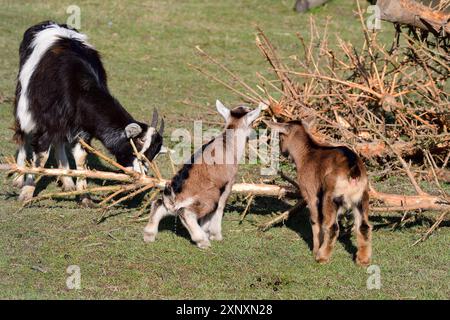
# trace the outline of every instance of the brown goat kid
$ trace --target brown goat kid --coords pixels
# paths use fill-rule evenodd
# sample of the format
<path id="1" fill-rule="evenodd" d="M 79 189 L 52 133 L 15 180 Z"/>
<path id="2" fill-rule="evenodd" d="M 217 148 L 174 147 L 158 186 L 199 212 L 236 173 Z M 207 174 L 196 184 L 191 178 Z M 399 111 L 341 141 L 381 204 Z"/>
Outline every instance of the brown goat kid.
<path id="1" fill-rule="evenodd" d="M 318 263 L 327 263 L 330 259 L 332 251 L 339 233 L 338 216 L 349 209 L 353 211 L 358 248 L 356 256 L 356 263 L 363 266 L 370 264 L 371 252 L 371 227 L 368 220 L 369 199 L 368 190 L 368 180 L 365 166 L 359 157 L 351 150 L 343 146 L 335 146 L 320 144 L 313 139 L 299 120 L 285 123 L 266 122 L 268 126 L 280 133 L 280 147 L 282 154 L 290 156 L 296 166 L 299 187 L 302 195 L 306 202 L 310 211 L 310 216 L 313 238 L 313 255 Z"/>
<path id="2" fill-rule="evenodd" d="M 224 117 L 226 124 L 224 132 L 206 144 L 192 156 L 191 161 L 183 166 L 165 188 L 162 199 L 153 202 L 148 223 L 144 230 L 144 241 L 149 242 L 155 241 L 160 220 L 168 215 L 178 215 L 186 228 L 189 232 L 192 240 L 196 243 L 199 248 L 210 248 L 210 240 L 222 240 L 221 224 L 224 208 L 232 188 L 238 168 L 238 164 L 244 152 L 247 137 L 250 133 L 253 121 L 259 116 L 260 108 L 253 110 L 246 107 L 238 107 L 231 110 L 227 109 L 221 102 L 217 101 L 216 106 L 219 113 Z"/>

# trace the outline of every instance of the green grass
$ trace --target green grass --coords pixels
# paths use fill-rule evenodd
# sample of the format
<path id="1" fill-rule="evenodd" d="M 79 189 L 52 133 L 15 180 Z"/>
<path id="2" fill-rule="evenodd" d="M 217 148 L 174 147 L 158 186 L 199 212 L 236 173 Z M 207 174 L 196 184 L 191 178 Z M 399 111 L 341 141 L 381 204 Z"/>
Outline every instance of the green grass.
<path id="1" fill-rule="evenodd" d="M 98 226 L 94 221 L 99 215 L 98 211 L 82 209 L 69 199 L 41 203 L 19 212 L 20 204 L 16 201 L 17 191 L 11 188 L 6 176 L 2 174 L 0 184 L 0 298 L 143 298 L 302 299 L 450 299 L 450 265 L 448 220 L 427 242 L 414 247 L 410 246 L 431 224 L 434 213 L 426 213 L 393 231 L 391 224 L 400 220 L 401 214 L 372 215 L 371 219 L 376 229 L 373 236 L 373 263 L 381 267 L 381 290 L 366 289 L 367 272 L 352 263 L 353 247 L 345 234 L 336 248 L 331 264 L 323 266 L 314 262 L 308 244 L 311 239 L 306 211 L 289 220 L 286 226 L 276 227 L 265 233 L 258 232 L 254 226 L 269 219 L 275 211 L 285 209 L 285 205 L 273 199 L 258 199 L 243 224 L 239 224 L 239 216 L 245 205 L 235 197 L 229 202 L 224 220 L 224 242 L 213 244 L 212 250 L 200 251 L 193 245 L 179 222 L 169 218 L 162 223 L 160 236 L 153 245 L 142 242 L 142 230 L 145 224 L 132 222 L 129 217 L 137 212 L 132 205 L 112 211 L 113 216 Z M 249 0 L 245 1 L 146 1 L 108 2 L 76 1 L 81 8 L 81 31 L 88 34 L 92 42 L 102 54 L 112 92 L 132 114 L 143 120 L 149 119 L 154 106 L 167 116 L 166 143 L 171 144 L 168 133 L 179 127 L 192 128 L 192 119 L 220 120 L 220 118 L 182 103 L 186 99 L 198 104 L 211 106 L 216 97 L 231 105 L 240 101 L 222 86 L 211 82 L 188 67 L 188 63 L 200 63 L 194 49 L 197 44 L 254 84 L 255 72 L 267 70 L 267 65 L 254 45 L 255 23 L 263 28 L 286 57 L 299 50 L 295 37 L 296 31 L 308 38 L 308 15 L 295 14 L 291 9 L 294 1 Z M 0 1 L 0 154 L 13 155 L 16 147 L 11 143 L 12 102 L 18 63 L 18 47 L 24 30 L 33 23 L 51 18 L 64 23 L 66 7 L 59 1 Z M 325 7 L 315 10 L 313 14 L 321 22 L 329 15 L 334 16 L 329 31 L 355 43 L 361 43 L 358 21 L 353 15 L 354 1 L 334 0 Z M 70 265 L 80 265 L 82 279 L 81 290 L 67 290 L 66 285 L 66 268 Z M 392 191 L 409 189 L 404 179 L 397 178 L 378 182 L 378 187 Z M 160 159 L 159 163 L 165 176 L 171 176 L 166 162 Z M 258 168 L 246 166 L 241 175 L 252 175 Z M 382 34 L 388 40 L 392 31 L 389 25 L 385 25 Z M 54 181 L 48 181 L 48 190 L 56 190 Z"/>

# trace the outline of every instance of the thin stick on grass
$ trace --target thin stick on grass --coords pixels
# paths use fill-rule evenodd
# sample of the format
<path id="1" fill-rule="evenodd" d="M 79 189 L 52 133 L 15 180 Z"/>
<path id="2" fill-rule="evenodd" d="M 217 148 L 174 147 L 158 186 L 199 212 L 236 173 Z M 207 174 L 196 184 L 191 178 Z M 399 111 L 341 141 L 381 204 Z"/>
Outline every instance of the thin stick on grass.
<path id="1" fill-rule="evenodd" d="M 242 224 L 247 214 L 254 199 L 254 195 L 252 194 L 251 193 L 248 197 L 247 204 L 242 214 L 241 215 L 240 219 L 239 224 Z"/>
<path id="2" fill-rule="evenodd" d="M 290 215 L 306 205 L 306 202 L 303 200 L 299 200 L 293 207 L 286 211 L 280 214 L 273 219 L 266 223 L 262 224 L 259 226 L 259 230 L 263 231 L 264 232 L 270 229 L 271 227 L 276 225 L 282 223 L 288 219 Z"/>
<path id="3" fill-rule="evenodd" d="M 412 244 L 412 246 L 414 246 L 421 242 L 422 242 L 429 238 L 432 233 L 436 230 L 443 221 L 444 220 L 446 216 L 450 211 L 446 211 L 442 213 L 435 222 L 423 236 Z"/>

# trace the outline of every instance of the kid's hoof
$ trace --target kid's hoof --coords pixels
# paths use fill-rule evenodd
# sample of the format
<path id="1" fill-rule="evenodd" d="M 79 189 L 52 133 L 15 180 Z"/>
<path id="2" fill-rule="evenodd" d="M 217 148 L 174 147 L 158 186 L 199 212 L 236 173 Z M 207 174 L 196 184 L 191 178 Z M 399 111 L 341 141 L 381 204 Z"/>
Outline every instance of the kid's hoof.
<path id="1" fill-rule="evenodd" d="M 18 199 L 20 200 L 18 201 L 27 201 L 34 197 L 33 196 L 35 188 L 34 186 L 24 186 L 21 190 L 21 192 Z"/>
<path id="2" fill-rule="evenodd" d="M 201 241 L 197 243 L 197 246 L 201 249 L 209 249 L 211 246 L 210 242 L 207 240 L 203 240 L 205 241 Z"/>
<path id="3" fill-rule="evenodd" d="M 358 254 L 355 260 L 355 261 L 357 265 L 365 267 L 369 265 L 370 263 L 370 257 L 359 257 Z"/>
<path id="4" fill-rule="evenodd" d="M 316 262 L 320 263 L 321 264 L 325 264 L 329 263 L 330 259 L 330 257 L 327 257 L 318 253 L 315 257 Z"/>

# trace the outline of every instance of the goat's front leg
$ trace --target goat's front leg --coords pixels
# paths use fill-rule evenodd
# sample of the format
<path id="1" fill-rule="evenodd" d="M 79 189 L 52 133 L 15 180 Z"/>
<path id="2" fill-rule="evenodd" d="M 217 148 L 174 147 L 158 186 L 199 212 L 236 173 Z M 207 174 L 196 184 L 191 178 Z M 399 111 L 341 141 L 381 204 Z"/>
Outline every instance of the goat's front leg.
<path id="1" fill-rule="evenodd" d="M 30 146 L 27 147 L 26 141 L 23 141 L 19 146 L 17 153 L 16 160 L 17 165 L 20 167 L 26 167 L 27 161 L 27 155 L 29 147 Z M 22 188 L 24 184 L 25 180 L 25 175 L 20 174 L 16 174 L 13 179 L 12 185 L 17 188 Z"/>
<path id="2" fill-rule="evenodd" d="M 333 200 L 333 195 L 328 191 L 323 197 L 322 209 L 323 219 L 322 228 L 323 236 L 323 240 L 321 245 L 315 257 L 317 262 L 321 263 L 325 263 L 329 262 L 331 255 L 333 249 L 337 239 L 339 232 L 339 227 L 337 219 L 337 211 L 338 209 L 336 204 Z"/>
<path id="3" fill-rule="evenodd" d="M 179 218 L 190 234 L 191 238 L 197 245 L 200 249 L 205 249 L 210 247 L 210 243 L 207 235 L 202 229 L 198 223 L 197 214 L 189 209 L 183 208 L 178 211 Z"/>
<path id="4" fill-rule="evenodd" d="M 29 200 L 33 197 L 36 185 L 35 178 L 34 174 L 26 174 L 19 198 L 20 201 L 25 201 Z M 33 153 L 33 157 L 32 164 L 34 168 L 40 167 L 44 167 L 48 159 L 49 155 L 49 146 L 43 151 L 37 151 Z"/>
<path id="5" fill-rule="evenodd" d="M 357 241 L 358 248 L 355 261 L 358 264 L 362 266 L 366 266 L 370 264 L 371 255 L 372 251 L 371 244 L 371 228 L 368 217 L 369 211 L 369 196 L 367 191 L 364 191 L 361 201 L 352 207 L 353 211 L 355 224 L 355 229 Z"/>
<path id="6" fill-rule="evenodd" d="M 59 169 L 70 169 L 69 163 L 65 149 L 65 147 L 64 143 L 59 143 L 55 145 L 55 155 Z M 71 176 L 62 176 L 60 179 L 64 191 L 72 191 L 76 189 L 75 185 Z"/>
<path id="7" fill-rule="evenodd" d="M 76 143 L 72 149 L 72 153 L 74 157 L 76 165 L 76 170 L 83 170 L 87 169 L 86 163 L 87 157 L 87 153 L 80 143 Z M 88 194 L 80 195 L 80 200 L 82 205 L 86 207 L 95 207 L 95 205 Z M 81 191 L 87 189 L 87 182 L 86 178 L 82 177 L 78 177 L 76 180 L 76 190 Z"/>

